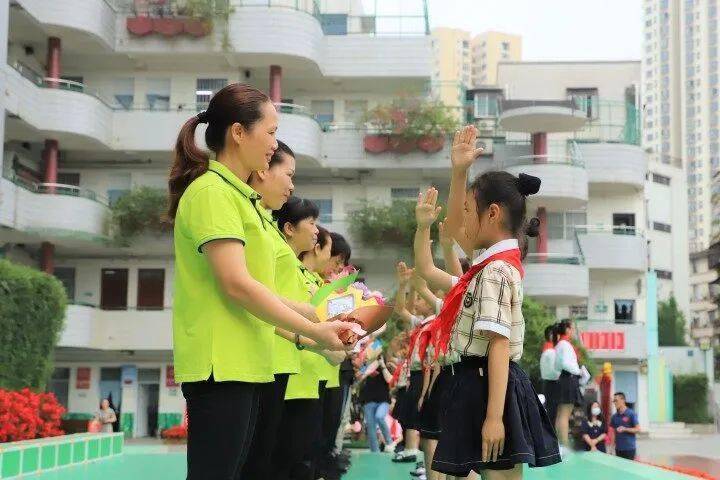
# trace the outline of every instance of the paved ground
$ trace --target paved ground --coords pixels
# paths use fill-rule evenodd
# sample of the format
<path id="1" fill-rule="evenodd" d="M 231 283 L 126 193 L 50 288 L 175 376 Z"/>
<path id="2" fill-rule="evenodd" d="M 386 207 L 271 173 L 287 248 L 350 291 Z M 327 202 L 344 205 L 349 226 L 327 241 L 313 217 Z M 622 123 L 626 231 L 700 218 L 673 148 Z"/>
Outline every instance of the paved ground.
<path id="1" fill-rule="evenodd" d="M 720 479 L 720 434 L 704 435 L 697 438 L 689 439 L 643 439 L 638 441 L 638 455 L 641 460 L 646 460 L 656 464 L 667 465 L 677 465 L 705 472 L 713 477 Z"/>

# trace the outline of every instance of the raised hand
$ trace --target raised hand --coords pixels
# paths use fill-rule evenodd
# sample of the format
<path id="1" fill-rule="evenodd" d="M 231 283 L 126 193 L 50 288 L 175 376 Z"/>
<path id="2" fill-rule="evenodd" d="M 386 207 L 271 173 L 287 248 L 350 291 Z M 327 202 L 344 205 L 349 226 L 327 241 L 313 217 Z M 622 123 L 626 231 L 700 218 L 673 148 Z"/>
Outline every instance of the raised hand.
<path id="1" fill-rule="evenodd" d="M 410 280 L 412 286 L 415 290 L 419 292 L 420 291 L 427 287 L 427 283 L 425 279 L 423 278 L 418 274 L 414 272 Z"/>
<path id="2" fill-rule="evenodd" d="M 418 196 L 418 201 L 415 212 L 416 212 L 416 219 L 418 228 L 428 228 L 436 221 L 441 210 L 441 207 L 436 206 L 438 196 L 438 192 L 435 188 L 431 187 L 425 193 Z"/>
<path id="3" fill-rule="evenodd" d="M 455 241 L 453 237 L 446 232 L 444 226 L 444 222 L 439 222 L 438 226 L 439 232 L 439 241 L 442 247 L 447 247 L 451 248 L 454 247 Z"/>
<path id="4" fill-rule="evenodd" d="M 414 271 L 414 269 L 408 268 L 404 262 L 399 262 L 396 267 L 396 273 L 398 284 L 402 285 L 406 285 L 409 283 Z"/>
<path id="5" fill-rule="evenodd" d="M 476 145 L 478 132 L 475 126 L 469 124 L 455 133 L 451 153 L 451 161 L 453 169 L 464 171 L 468 170 L 475 160 L 485 150 L 482 148 L 477 148 Z"/>

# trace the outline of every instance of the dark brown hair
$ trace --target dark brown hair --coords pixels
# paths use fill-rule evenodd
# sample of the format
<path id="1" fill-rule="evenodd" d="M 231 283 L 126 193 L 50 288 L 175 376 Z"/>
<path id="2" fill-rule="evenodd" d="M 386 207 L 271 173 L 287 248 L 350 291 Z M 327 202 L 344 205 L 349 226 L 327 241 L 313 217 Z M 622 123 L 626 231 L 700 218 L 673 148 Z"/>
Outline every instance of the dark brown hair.
<path id="1" fill-rule="evenodd" d="M 209 124 L 205 132 L 205 142 L 210 150 L 216 154 L 224 149 L 227 129 L 235 123 L 238 123 L 248 130 L 262 118 L 261 106 L 270 101 L 269 97 L 258 89 L 245 84 L 233 83 L 220 90 L 211 98 L 206 111 L 201 112 L 187 120 L 180 130 L 175 148 L 175 154 L 168 181 L 169 191 L 168 219 L 174 221 L 180 199 L 187 187 L 196 179 L 208 170 L 209 162 L 209 155 L 195 144 L 195 131 L 200 122 Z"/>

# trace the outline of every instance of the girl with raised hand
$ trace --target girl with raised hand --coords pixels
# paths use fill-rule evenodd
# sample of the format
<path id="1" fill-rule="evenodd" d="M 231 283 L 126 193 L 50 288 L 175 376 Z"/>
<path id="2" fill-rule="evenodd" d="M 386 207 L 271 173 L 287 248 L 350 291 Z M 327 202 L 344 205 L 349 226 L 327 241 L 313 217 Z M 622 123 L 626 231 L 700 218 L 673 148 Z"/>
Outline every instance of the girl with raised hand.
<path id="1" fill-rule="evenodd" d="M 523 351 L 524 323 L 521 307 L 523 298 L 521 253 L 517 238 L 524 234 L 537 235 L 537 221 L 526 233 L 526 197 L 538 192 L 541 179 L 521 173 L 518 178 L 506 172 L 486 172 L 475 179 L 467 190 L 460 215 L 461 223 L 455 231 L 462 232 L 466 251 L 485 250 L 474 260 L 471 269 L 455 282 L 448 273 L 432 270 L 433 275 L 452 287 L 446 296 L 432 335 L 436 356 L 451 350 L 462 357 L 455 366 L 449 391 L 453 401 L 446 404 L 441 421 L 441 432 L 433 463 L 433 470 L 462 478 L 474 471 L 489 479 L 522 479 L 523 463 L 537 468 L 561 462 L 553 427 L 526 374 L 517 364 Z M 477 155 L 474 127 L 457 134 L 453 151 L 453 183 L 465 180 L 467 169 Z M 431 192 L 421 209 L 431 216 L 437 216 L 436 195 Z M 446 229 L 452 216 L 457 217 L 457 203 L 450 202 Z M 451 191 L 461 189 L 456 185 L 451 185 Z M 458 148 L 457 142 L 464 142 L 464 148 Z"/>
<path id="2" fill-rule="evenodd" d="M 263 215 L 258 194 L 247 183 L 253 172 L 267 169 L 277 146 L 278 115 L 273 104 L 265 94 L 250 86 L 236 83 L 226 86 L 212 97 L 207 109 L 186 121 L 179 133 L 169 180 L 169 218 L 174 222 L 175 288 L 173 311 L 174 360 L 176 380 L 181 383 L 187 406 L 189 433 L 187 456 L 189 479 L 226 479 L 235 477 L 243 468 L 255 425 L 262 384 L 274 381 L 272 348 L 275 326 L 303 335 L 331 349 L 342 350 L 346 347 L 338 336 L 352 327 L 346 322 L 318 324 L 310 321 L 286 305 L 273 293 L 275 253 L 271 237 L 272 228 Z M 195 131 L 201 123 L 206 123 L 205 142 L 214 155 L 214 160 L 195 144 Z"/>

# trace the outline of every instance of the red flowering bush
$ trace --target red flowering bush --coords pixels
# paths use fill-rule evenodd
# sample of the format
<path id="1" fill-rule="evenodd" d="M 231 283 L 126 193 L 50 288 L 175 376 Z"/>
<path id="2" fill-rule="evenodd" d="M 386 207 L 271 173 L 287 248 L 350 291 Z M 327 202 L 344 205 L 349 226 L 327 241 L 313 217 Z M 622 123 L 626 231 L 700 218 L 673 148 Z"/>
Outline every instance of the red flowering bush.
<path id="1" fill-rule="evenodd" d="M 63 435 L 64 433 L 60 428 L 61 418 L 66 409 L 58 403 L 54 393 L 36 393 L 27 388 L 17 391 L 11 391 L 0 389 L 0 442 L 7 442 L 25 440 Z"/>
<path id="2" fill-rule="evenodd" d="M 187 439 L 188 432 L 186 427 L 182 425 L 175 425 L 177 426 L 170 427 L 166 429 L 161 432 L 161 437 L 164 439 Z"/>

